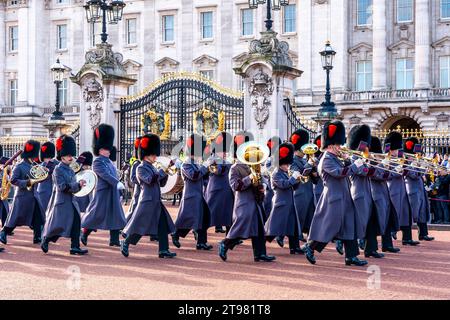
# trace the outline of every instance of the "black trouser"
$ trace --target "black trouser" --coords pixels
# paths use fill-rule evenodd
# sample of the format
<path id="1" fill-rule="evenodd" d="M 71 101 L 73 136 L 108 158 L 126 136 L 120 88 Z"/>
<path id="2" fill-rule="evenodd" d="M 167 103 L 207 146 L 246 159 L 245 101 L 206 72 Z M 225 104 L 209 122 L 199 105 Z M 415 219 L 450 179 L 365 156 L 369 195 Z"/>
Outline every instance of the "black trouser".
<path id="1" fill-rule="evenodd" d="M 119 242 L 120 230 L 110 230 L 110 242 Z M 88 237 L 95 229 L 89 229 L 85 228 L 84 235 L 85 233 Z"/>
<path id="2" fill-rule="evenodd" d="M 75 208 L 73 208 L 74 215 L 72 224 L 70 236 L 71 240 L 71 248 L 80 248 L 80 239 L 81 225 L 81 221 L 79 213 L 77 212 Z M 61 237 L 59 236 L 55 236 L 51 237 L 46 237 L 44 240 L 47 242 L 57 242 L 57 240 Z"/>
<path id="3" fill-rule="evenodd" d="M 345 254 L 345 258 L 349 258 L 350 259 L 358 256 L 359 254 L 359 249 L 357 240 L 356 239 L 354 240 L 341 240 L 344 246 Z M 310 240 L 308 243 L 308 245 L 311 249 L 315 251 L 322 252 L 323 250 L 327 245 L 327 243 Z"/>
<path id="4" fill-rule="evenodd" d="M 209 210 L 205 201 L 203 199 L 203 213 L 201 229 L 194 230 L 197 232 L 197 244 L 206 244 L 207 242 L 207 231 L 209 227 L 210 221 L 210 214 Z M 189 233 L 190 229 L 177 229 L 174 234 L 175 237 L 180 237 L 184 238 Z"/>
<path id="5" fill-rule="evenodd" d="M 365 245 L 364 252 L 368 254 L 378 250 L 377 234 L 378 228 L 378 221 L 377 217 L 376 210 L 377 209 L 373 208 L 372 213 L 367 226 L 366 231 Z"/>
<path id="6" fill-rule="evenodd" d="M 419 232 L 419 238 L 421 237 L 428 236 L 428 228 L 427 223 L 417 223 L 418 228 Z"/>
<path id="7" fill-rule="evenodd" d="M 35 200 L 34 210 L 32 219 L 31 226 L 33 230 L 33 236 L 36 240 L 40 238 L 41 238 L 43 225 L 44 224 L 38 203 Z M 15 227 L 8 227 L 4 226 L 3 230 L 7 235 L 12 233 L 14 231 Z"/>
<path id="8" fill-rule="evenodd" d="M 296 225 L 295 229 L 294 234 L 293 236 L 288 236 L 289 242 L 289 248 L 292 250 L 296 249 L 300 247 L 299 240 L 299 235 L 298 228 Z"/>
<path id="9" fill-rule="evenodd" d="M 161 213 L 158 225 L 158 239 L 159 251 L 166 251 L 169 249 L 168 234 L 168 225 L 167 218 L 165 212 L 161 211 Z M 133 235 L 128 235 L 125 240 L 126 243 L 136 245 L 142 237 L 141 235 L 137 234 L 131 234 Z"/>
<path id="10" fill-rule="evenodd" d="M 252 237 L 252 245 L 253 249 L 254 257 L 258 257 L 262 255 L 266 255 L 266 242 L 263 222 L 258 212 L 258 234 L 256 237 Z M 226 248 L 231 250 L 240 242 L 241 238 L 237 238 L 233 239 L 225 238 L 223 242 Z"/>
<path id="11" fill-rule="evenodd" d="M 394 214 L 396 214 L 395 212 L 391 210 L 389 213 L 389 218 L 388 223 L 386 227 L 385 233 L 382 236 L 382 247 L 383 249 L 390 248 L 394 247 L 392 239 L 392 232 L 396 230 L 393 230 L 395 223 L 395 219 Z"/>
<path id="12" fill-rule="evenodd" d="M 407 226 L 401 226 L 400 228 L 402 232 L 402 241 L 408 241 L 412 240 L 412 223 L 411 210 L 409 213 L 409 225 Z"/>

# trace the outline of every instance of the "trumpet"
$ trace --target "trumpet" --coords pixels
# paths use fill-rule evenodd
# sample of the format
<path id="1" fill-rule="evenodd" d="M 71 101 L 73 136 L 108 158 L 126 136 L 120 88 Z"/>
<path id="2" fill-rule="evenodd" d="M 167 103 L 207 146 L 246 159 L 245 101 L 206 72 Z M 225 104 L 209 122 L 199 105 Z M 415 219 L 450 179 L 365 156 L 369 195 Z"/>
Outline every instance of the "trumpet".
<path id="1" fill-rule="evenodd" d="M 33 165 L 31 169 L 30 168 L 29 177 L 30 177 L 29 181 L 27 185 L 27 191 L 31 191 L 34 185 L 43 181 L 46 180 L 49 174 L 49 170 L 44 165 L 38 164 L 37 163 L 33 161 L 32 164 Z"/>

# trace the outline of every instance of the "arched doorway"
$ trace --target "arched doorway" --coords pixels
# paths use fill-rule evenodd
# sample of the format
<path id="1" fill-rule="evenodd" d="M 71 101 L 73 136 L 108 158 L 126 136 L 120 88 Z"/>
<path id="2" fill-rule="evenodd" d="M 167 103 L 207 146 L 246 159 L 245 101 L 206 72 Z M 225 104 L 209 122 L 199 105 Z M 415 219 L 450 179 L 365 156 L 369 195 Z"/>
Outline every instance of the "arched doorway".
<path id="1" fill-rule="evenodd" d="M 412 118 L 403 116 L 398 116 L 400 117 L 392 117 L 387 119 L 384 123 L 382 127 L 386 130 L 395 130 L 399 128 L 406 130 L 406 129 L 411 130 L 420 130 L 421 128 L 417 121 Z"/>

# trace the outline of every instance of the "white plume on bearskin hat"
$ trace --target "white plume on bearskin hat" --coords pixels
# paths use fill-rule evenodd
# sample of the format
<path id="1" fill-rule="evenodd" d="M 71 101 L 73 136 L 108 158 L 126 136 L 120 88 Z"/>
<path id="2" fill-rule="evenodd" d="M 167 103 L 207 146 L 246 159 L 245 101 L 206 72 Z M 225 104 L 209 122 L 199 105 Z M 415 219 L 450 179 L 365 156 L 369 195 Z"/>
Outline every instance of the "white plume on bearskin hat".
<path id="1" fill-rule="evenodd" d="M 67 155 L 76 156 L 76 143 L 74 139 L 70 136 L 66 135 L 63 135 L 57 139 L 56 142 L 57 159 L 60 160 L 64 156 L 69 156 Z"/>
<path id="2" fill-rule="evenodd" d="M 110 151 L 112 150 L 114 141 L 114 128 L 111 126 L 107 124 L 101 124 L 94 130 L 92 148 L 93 148 L 93 152 L 95 156 L 99 156 L 99 153 L 100 149 L 106 149 Z"/>

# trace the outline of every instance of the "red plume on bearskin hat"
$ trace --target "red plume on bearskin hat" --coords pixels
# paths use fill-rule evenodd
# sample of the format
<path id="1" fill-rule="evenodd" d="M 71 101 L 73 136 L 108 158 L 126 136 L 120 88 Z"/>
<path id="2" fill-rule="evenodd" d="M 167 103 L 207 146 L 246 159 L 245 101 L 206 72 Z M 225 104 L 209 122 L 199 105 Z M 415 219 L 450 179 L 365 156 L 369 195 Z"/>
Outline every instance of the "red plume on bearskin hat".
<path id="1" fill-rule="evenodd" d="M 138 149 L 139 151 L 140 142 L 142 138 L 142 136 L 139 136 L 135 139 L 134 144 L 134 156 L 135 158 L 139 158 Z"/>
<path id="2" fill-rule="evenodd" d="M 326 148 L 331 145 L 344 145 L 346 141 L 345 128 L 344 124 L 340 120 L 335 120 L 330 122 L 325 123 L 322 131 L 321 142 L 321 147 L 323 151 Z"/>
<path id="3" fill-rule="evenodd" d="M 357 150 L 361 142 L 366 142 L 369 147 L 371 143 L 371 131 L 370 127 L 364 124 L 362 125 L 357 125 L 353 127 L 350 131 L 349 136 L 349 148 L 353 150 Z"/>
<path id="4" fill-rule="evenodd" d="M 56 140 L 56 144 L 57 158 L 59 161 L 64 156 L 69 156 L 67 155 L 76 156 L 76 143 L 74 139 L 70 136 L 66 135 L 62 135 Z"/>
<path id="5" fill-rule="evenodd" d="M 281 138 L 277 136 L 272 136 L 267 142 L 267 147 L 268 147 L 270 152 L 270 156 L 272 155 L 272 151 L 276 150 L 282 143 L 282 142 Z"/>
<path id="6" fill-rule="evenodd" d="M 240 131 L 234 136 L 233 141 L 233 154 L 234 158 L 237 158 L 237 153 L 236 155 L 237 150 L 241 144 L 254 140 L 253 134 L 251 132 L 247 131 Z"/>
<path id="7" fill-rule="evenodd" d="M 414 151 L 416 145 L 419 144 L 419 140 L 415 137 L 409 137 L 409 138 L 405 140 L 403 149 L 405 153 L 415 153 L 415 149 Z"/>
<path id="8" fill-rule="evenodd" d="M 106 149 L 111 151 L 113 147 L 115 133 L 114 135 L 114 128 L 111 126 L 107 124 L 101 124 L 94 130 L 92 148 L 93 148 L 93 152 L 95 156 L 99 156 L 99 153 L 100 149 Z"/>
<path id="9" fill-rule="evenodd" d="M 388 144 L 390 144 L 390 150 L 393 150 L 391 151 L 402 149 L 402 146 L 403 138 L 401 133 L 397 131 L 391 131 L 385 138 L 384 142 L 385 146 Z"/>
<path id="10" fill-rule="evenodd" d="M 39 157 L 40 148 L 40 144 L 38 141 L 34 140 L 28 140 L 25 144 L 23 150 L 22 154 L 21 152 L 21 157 L 24 159 L 29 159 L 29 158 L 33 159 Z"/>
<path id="11" fill-rule="evenodd" d="M 296 151 L 300 150 L 302 146 L 309 143 L 310 137 L 309 132 L 303 129 L 298 129 L 292 134 L 290 138 L 290 142 L 294 145 L 295 151 Z"/>
<path id="12" fill-rule="evenodd" d="M 286 142 L 288 143 L 284 143 L 280 144 L 278 148 L 276 149 L 274 159 L 275 157 L 275 163 L 278 167 L 279 166 L 286 164 L 292 164 L 294 156 L 294 148 L 295 150 L 294 144 Z"/>
<path id="13" fill-rule="evenodd" d="M 50 158 L 50 159 L 54 158 L 56 154 L 56 150 L 55 146 L 52 142 L 48 141 L 41 145 L 40 149 L 40 153 L 39 155 L 40 161 L 44 161 L 45 158 Z"/>
<path id="14" fill-rule="evenodd" d="M 230 151 L 231 143 L 233 142 L 233 138 L 231 134 L 227 132 L 220 132 L 217 136 L 212 142 L 212 150 L 214 153 L 221 152 L 228 152 Z"/>
<path id="15" fill-rule="evenodd" d="M 205 137 L 201 135 L 197 134 L 193 133 L 195 134 L 192 134 L 187 138 L 185 148 L 185 152 L 187 156 L 201 157 L 203 158 L 204 151 L 207 146 L 207 141 Z"/>
<path id="16" fill-rule="evenodd" d="M 145 156 L 153 155 L 160 156 L 160 153 L 161 145 L 159 136 L 158 136 L 154 134 L 150 133 L 141 137 L 138 152 L 138 157 L 141 161 L 143 160 Z"/>
<path id="17" fill-rule="evenodd" d="M 317 135 L 319 136 L 315 136 L 317 137 L 315 138 L 313 143 L 317 145 L 318 149 L 318 150 L 315 154 L 316 158 L 317 157 L 322 153 L 321 150 L 322 150 L 321 145 L 322 147 L 321 135 Z"/>

